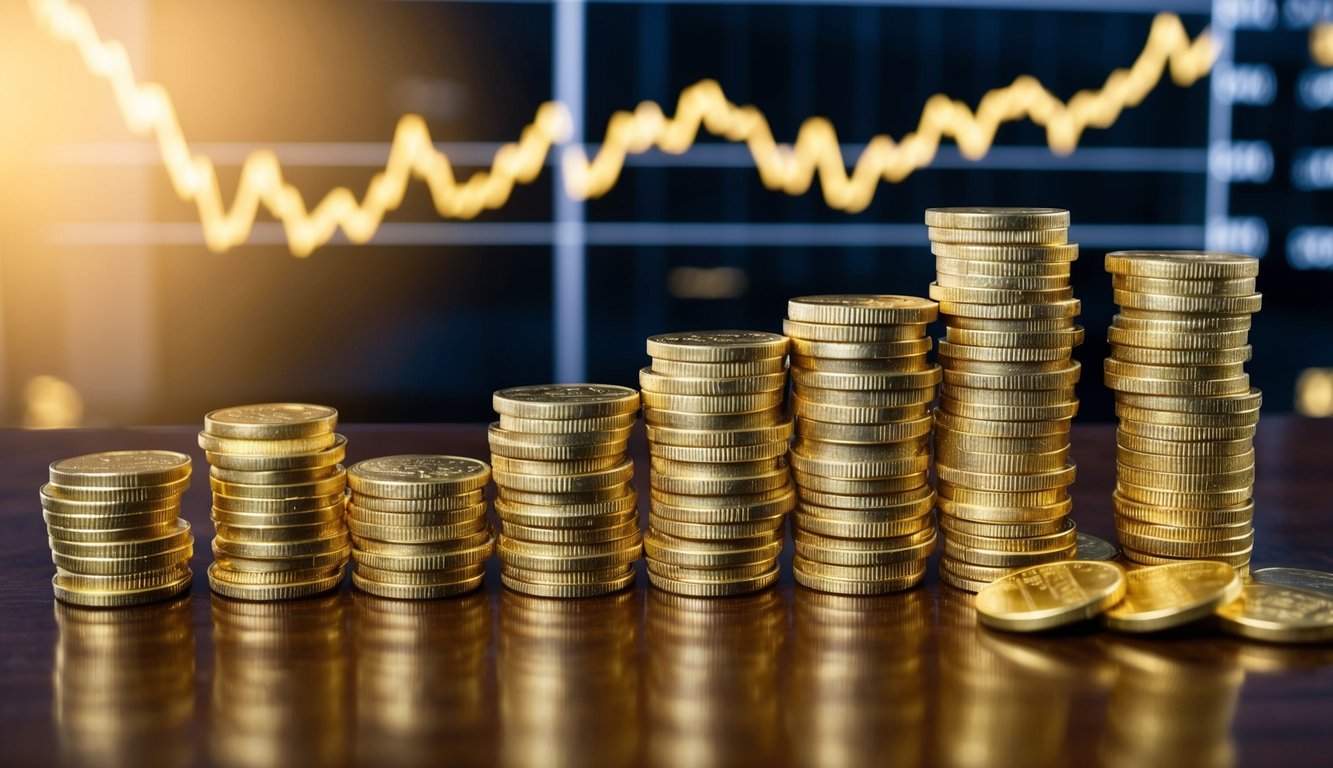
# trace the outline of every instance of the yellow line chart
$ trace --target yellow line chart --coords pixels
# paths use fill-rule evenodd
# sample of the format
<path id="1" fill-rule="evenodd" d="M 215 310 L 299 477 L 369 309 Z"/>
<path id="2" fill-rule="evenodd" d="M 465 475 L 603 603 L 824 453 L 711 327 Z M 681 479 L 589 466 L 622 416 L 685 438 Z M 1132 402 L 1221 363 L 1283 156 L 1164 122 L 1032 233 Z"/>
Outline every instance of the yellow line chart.
<path id="1" fill-rule="evenodd" d="M 567 193 L 577 199 L 597 198 L 613 189 L 629 155 L 656 149 L 673 154 L 687 153 L 702 132 L 747 147 L 764 186 L 794 196 L 807 193 L 818 177 L 820 191 L 829 207 L 855 214 L 869 206 L 880 183 L 897 183 L 931 163 L 943 139 L 954 139 L 963 155 L 974 160 L 987 154 L 1001 125 L 1026 119 L 1044 128 L 1053 153 L 1072 153 L 1086 129 L 1106 129 L 1154 90 L 1168 72 L 1174 84 L 1187 88 L 1208 74 L 1219 50 L 1206 30 L 1192 40 L 1178 16 L 1165 12 L 1155 17 L 1143 49 L 1130 67 L 1113 70 L 1099 89 L 1080 90 L 1066 102 L 1051 94 L 1036 78 L 1025 75 L 986 93 L 975 108 L 940 93 L 926 101 L 916 129 L 897 140 L 882 134 L 871 138 L 849 171 L 833 124 L 822 116 L 805 119 L 793 144 L 778 143 L 764 114 L 757 107 L 732 103 L 715 80 L 703 80 L 681 91 L 672 117 L 650 100 L 610 116 L 602 143 L 590 159 L 581 146 L 569 144 L 571 119 L 563 104 L 544 102 L 516 141 L 500 147 L 490 167 L 459 180 L 448 157 L 435 148 L 424 118 L 408 113 L 398 121 L 385 169 L 372 177 L 362 199 L 343 186 L 332 189 L 311 209 L 299 189 L 287 181 L 273 151 L 257 149 L 246 157 L 230 207 L 226 202 L 211 158 L 190 151 L 169 94 L 160 84 L 138 81 L 122 44 L 102 38 L 86 9 L 70 0 L 28 0 L 36 19 L 54 38 L 73 44 L 90 73 L 109 84 L 128 129 L 137 135 L 154 137 L 171 183 L 182 200 L 195 202 L 208 248 L 219 253 L 246 242 L 261 206 L 282 222 L 291 254 L 304 257 L 342 230 L 350 242 L 361 244 L 370 241 L 387 213 L 399 207 L 413 179 L 426 183 L 439 216 L 464 220 L 505 205 L 516 185 L 533 183 L 551 154 L 558 151 Z"/>

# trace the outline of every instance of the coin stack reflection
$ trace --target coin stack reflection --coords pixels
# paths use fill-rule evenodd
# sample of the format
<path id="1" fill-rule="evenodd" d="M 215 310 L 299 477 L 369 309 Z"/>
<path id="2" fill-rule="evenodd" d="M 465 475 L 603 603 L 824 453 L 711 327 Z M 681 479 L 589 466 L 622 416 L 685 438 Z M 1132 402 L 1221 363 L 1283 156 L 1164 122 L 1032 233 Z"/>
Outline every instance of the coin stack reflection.
<path id="1" fill-rule="evenodd" d="M 794 765 L 827 768 L 867 766 L 920 766 L 926 764 L 927 704 L 927 670 L 924 648 L 934 626 L 934 598 L 921 589 L 893 597 L 855 597 L 796 590 L 791 631 L 794 645 L 786 686 L 787 733 Z"/>
<path id="2" fill-rule="evenodd" d="M 1121 309 L 1108 332 L 1112 356 L 1105 361 L 1105 383 L 1115 391 L 1117 417 L 1117 481 L 1114 499 L 1118 535 L 1126 558 L 1138 563 L 1157 564 L 1180 559 L 1212 559 L 1247 572 L 1253 545 L 1254 440 L 1262 394 L 1251 387 L 1243 366 L 1252 354 L 1247 340 L 1252 315 L 1260 310 L 1261 295 L 1254 291 L 1259 261 L 1251 257 L 1224 253 L 1127 251 L 1108 254 L 1105 268 L 1113 275 L 1114 299 Z"/>
<path id="3" fill-rule="evenodd" d="M 195 639 L 188 596 L 172 602 L 108 611 L 57 604 L 54 612 L 58 629 L 53 680 L 55 719 L 64 765 L 112 766 L 194 766 L 192 730 L 195 706 Z"/>
<path id="4" fill-rule="evenodd" d="M 594 384 L 520 386 L 494 392 L 493 405 L 501 419 L 488 430 L 497 492 L 496 510 L 502 524 L 499 548 L 503 583 L 512 590 L 543 597 L 589 597 L 617 591 L 632 584 L 642 547 L 632 460 L 626 456 L 627 443 L 639 408 L 637 391 L 624 387 Z"/>
<path id="5" fill-rule="evenodd" d="M 353 594 L 352 636 L 355 664 L 356 719 L 355 764 L 371 766 L 438 766 L 445 754 L 452 765 L 487 765 L 494 761 L 495 749 L 495 699 L 488 681 L 494 657 L 489 652 L 493 626 L 492 609 L 487 593 L 472 593 L 453 600 L 413 601 L 385 599 L 357 592 Z"/>
<path id="6" fill-rule="evenodd" d="M 640 762 L 639 618 L 642 610 L 639 594 L 629 591 L 578 601 L 549 600 L 505 590 L 500 597 L 497 671 L 499 684 L 500 764 L 511 768 L 559 766 L 630 766 Z"/>
<path id="7" fill-rule="evenodd" d="M 645 762 L 650 766 L 771 766 L 783 764 L 786 751 L 782 742 L 779 675 L 779 660 L 787 628 L 787 609 L 778 590 L 740 596 L 729 600 L 709 600 L 650 590 L 647 596 L 646 628 L 647 652 L 645 689 L 649 739 Z"/>
<path id="8" fill-rule="evenodd" d="M 56 598 L 66 603 L 92 607 L 111 607 L 137 605 L 172 597 L 188 589 L 193 579 L 188 565 L 194 549 L 189 522 L 180 519 L 180 498 L 189 485 L 191 462 L 187 455 L 166 451 L 143 450 L 96 453 L 53 462 L 49 469 L 49 482 L 39 490 L 56 574 L 52 581 Z"/>
<path id="9" fill-rule="evenodd" d="M 931 342 L 925 334 L 926 324 L 937 318 L 936 302 L 915 297 L 874 295 L 803 296 L 789 300 L 784 330 L 791 339 L 792 406 L 798 436 L 789 455 L 800 501 L 795 513 L 795 578 L 802 586 L 842 594 L 874 594 L 906 589 L 920 582 L 937 539 L 933 513 L 935 495 L 927 480 L 930 458 L 931 413 L 941 376 L 940 368 L 926 361 Z"/>
<path id="10" fill-rule="evenodd" d="M 492 474 L 487 463 L 466 457 L 423 455 L 401 455 L 371 459 L 354 464 L 348 471 L 348 522 L 356 565 L 352 578 L 355 587 L 371 594 L 398 599 L 429 599 L 458 595 L 480 587 L 486 562 L 494 548 L 484 492 Z"/>
<path id="11" fill-rule="evenodd" d="M 1071 358 L 1072 348 L 1083 340 L 1083 329 L 1073 323 L 1080 306 L 1069 285 L 1070 263 L 1077 258 L 1078 246 L 1067 242 L 1068 211 L 1042 208 L 936 208 L 925 213 L 938 279 L 930 287 L 930 296 L 938 300 L 947 332 L 938 349 L 944 373 L 935 434 L 940 520 L 944 543 L 941 559 L 941 579 L 952 586 L 974 592 L 991 581 L 1025 567 L 1074 557 L 1077 545 L 1068 490 L 1074 479 L 1076 466 L 1069 459 L 1069 426 L 1079 404 L 1074 391 L 1081 366 Z"/>
<path id="12" fill-rule="evenodd" d="M 334 766 L 346 763 L 349 746 L 349 689 L 345 602 L 341 595 L 325 595 L 309 600 L 281 602 L 250 602 L 212 598 L 211 607 L 215 651 L 209 729 L 212 764 L 250 768 L 287 768 L 291 766 Z"/>
<path id="13" fill-rule="evenodd" d="M 210 412 L 197 439 L 210 465 L 210 485 L 213 491 L 214 561 L 208 572 L 211 590 L 226 597 L 262 601 L 300 598 L 324 592 L 341 584 L 350 549 L 345 518 L 346 471 L 339 463 L 345 456 L 346 438 L 334 433 L 338 411 L 326 406 L 284 403 L 233 407 Z"/>
<path id="14" fill-rule="evenodd" d="M 786 461 L 794 426 L 784 407 L 788 338 L 775 334 L 749 331 L 705 331 L 656 335 L 646 341 L 652 365 L 639 372 L 651 463 L 650 528 L 645 541 L 649 578 L 657 588 L 680 594 L 704 597 L 743 594 L 766 588 L 777 580 L 786 514 L 794 508 L 796 500 Z"/>

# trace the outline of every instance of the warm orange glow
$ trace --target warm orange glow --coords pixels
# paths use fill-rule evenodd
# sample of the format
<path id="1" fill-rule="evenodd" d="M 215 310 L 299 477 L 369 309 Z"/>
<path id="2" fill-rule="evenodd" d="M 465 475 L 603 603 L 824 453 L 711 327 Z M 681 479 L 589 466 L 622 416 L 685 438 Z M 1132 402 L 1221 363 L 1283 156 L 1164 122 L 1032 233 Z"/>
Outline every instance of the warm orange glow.
<path id="1" fill-rule="evenodd" d="M 833 124 L 816 116 L 804 121 L 793 145 L 777 143 L 765 115 L 755 107 L 732 104 L 716 81 L 705 80 L 683 90 L 671 118 L 653 101 L 611 115 L 603 142 L 590 160 L 580 147 L 568 146 L 571 120 L 562 104 L 544 102 L 517 142 L 502 146 L 489 169 L 459 181 L 447 156 L 435 149 L 424 119 L 411 113 L 400 118 L 384 172 L 374 175 L 361 201 L 346 187 L 335 188 L 310 209 L 298 189 L 286 181 L 275 153 L 255 150 L 243 165 L 235 198 L 227 208 L 211 158 L 190 152 L 168 94 L 159 84 L 138 82 L 122 45 L 101 38 L 84 8 L 67 0 L 29 0 L 36 17 L 56 38 L 74 43 L 90 72 L 110 84 L 129 129 L 137 134 L 154 136 L 177 195 L 196 204 L 208 247 L 217 252 L 246 242 L 261 205 L 283 222 L 291 253 L 305 257 L 341 229 L 354 244 L 370 241 L 386 213 L 398 208 L 413 177 L 426 182 L 441 217 L 467 219 L 505 204 L 516 185 L 535 181 L 552 151 L 559 146 L 567 193 L 576 198 L 595 198 L 608 192 L 618 181 L 627 156 L 656 148 L 676 155 L 690 150 L 701 131 L 747 146 L 765 187 L 797 196 L 808 191 L 818 175 L 823 198 L 831 207 L 852 213 L 866 209 L 881 182 L 897 183 L 932 161 L 943 138 L 953 138 L 965 156 L 978 159 L 988 152 L 1001 125 L 1026 119 L 1046 128 L 1048 146 L 1056 153 L 1072 153 L 1086 128 L 1109 128 L 1126 108 L 1136 106 L 1157 86 L 1168 69 L 1176 85 L 1188 86 L 1208 74 L 1218 50 L 1206 32 L 1191 40 L 1178 16 L 1167 13 L 1156 16 L 1143 51 L 1130 68 L 1114 70 L 1100 89 L 1080 91 L 1064 103 L 1031 76 L 1021 76 L 1009 85 L 987 92 L 975 110 L 940 93 L 927 101 L 916 130 L 897 141 L 883 134 L 873 137 L 848 173 Z"/>
<path id="2" fill-rule="evenodd" d="M 84 406 L 82 396 L 73 385 L 59 378 L 48 375 L 39 375 L 29 380 L 24 390 L 25 410 L 23 420 L 24 427 L 31 429 L 50 429 L 76 427 L 80 425 L 83 416 Z"/>
<path id="3" fill-rule="evenodd" d="M 1333 22 L 1321 22 L 1314 25 L 1311 29 L 1309 44 L 1310 55 L 1315 64 L 1322 67 L 1333 67 Z"/>

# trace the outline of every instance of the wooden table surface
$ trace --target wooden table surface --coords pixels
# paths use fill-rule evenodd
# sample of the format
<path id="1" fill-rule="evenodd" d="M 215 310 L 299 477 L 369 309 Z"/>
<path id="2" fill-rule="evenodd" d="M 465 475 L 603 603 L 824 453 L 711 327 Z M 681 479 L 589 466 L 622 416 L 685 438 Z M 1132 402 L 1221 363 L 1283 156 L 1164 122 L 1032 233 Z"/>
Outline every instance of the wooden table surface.
<path id="1" fill-rule="evenodd" d="M 502 590 L 493 560 L 484 590 L 465 598 L 417 603 L 380 600 L 344 588 L 326 597 L 284 604 L 245 604 L 210 597 L 205 576 L 212 534 L 204 459 L 194 445 L 197 427 L 0 433 L 0 764 L 130 766 L 468 765 L 565 766 L 989 765 L 1036 766 L 1328 765 L 1333 759 L 1333 647 L 1285 647 L 1235 640 L 1201 627 L 1164 636 L 1129 638 L 1086 627 L 1055 635 L 1009 636 L 977 627 L 968 596 L 940 585 L 932 569 L 923 588 L 880 598 L 833 598 L 793 586 L 790 574 L 768 592 L 740 599 L 681 600 L 648 588 L 641 573 L 636 589 L 610 597 L 578 601 L 536 600 Z M 49 584 L 53 572 L 36 494 L 50 461 L 87 452 L 148 447 L 187 451 L 195 456 L 195 484 L 183 502 L 196 536 L 193 591 L 175 602 L 125 611 L 92 611 L 56 605 Z M 1272 417 L 1259 428 L 1255 567 L 1286 565 L 1332 570 L 1333 422 Z M 392 453 L 424 452 L 488 456 L 481 426 L 345 426 L 349 462 Z M 1073 514 L 1082 531 L 1111 536 L 1114 439 L 1111 425 L 1079 425 L 1072 449 L 1080 467 Z"/>

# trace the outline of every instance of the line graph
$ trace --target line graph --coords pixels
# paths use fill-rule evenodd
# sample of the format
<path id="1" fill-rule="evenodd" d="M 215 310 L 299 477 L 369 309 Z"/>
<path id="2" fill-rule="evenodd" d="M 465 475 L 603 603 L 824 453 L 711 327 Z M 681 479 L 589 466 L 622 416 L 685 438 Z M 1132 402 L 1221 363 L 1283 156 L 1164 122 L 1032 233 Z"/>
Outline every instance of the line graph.
<path id="1" fill-rule="evenodd" d="M 1130 67 L 1113 70 L 1100 88 L 1080 91 L 1064 102 L 1027 74 L 984 94 L 975 108 L 940 93 L 926 101 L 916 129 L 897 140 L 882 134 L 869 139 L 849 170 L 833 123 L 819 116 L 805 119 L 791 145 L 778 142 L 765 115 L 757 107 L 732 103 L 716 80 L 703 80 L 681 91 L 671 117 L 656 102 L 644 101 L 632 111 L 617 111 L 609 118 L 602 143 L 590 152 L 573 140 L 571 114 L 559 102 L 544 102 L 516 142 L 500 145 L 488 167 L 460 180 L 448 156 L 435 147 L 424 117 L 412 113 L 400 117 L 383 170 L 373 175 L 362 198 L 346 187 L 335 187 L 310 208 L 301 190 L 286 180 L 276 153 L 256 149 L 245 158 L 230 206 L 224 198 L 213 159 L 190 149 L 169 94 L 159 84 L 138 81 L 123 45 L 101 37 L 86 9 L 70 0 L 29 0 L 36 19 L 54 38 L 74 44 L 89 72 L 110 85 L 127 127 L 135 134 L 154 137 L 175 193 L 196 205 L 207 247 L 220 253 L 248 241 L 261 207 L 280 220 L 290 253 L 306 257 L 341 231 L 351 243 L 366 243 L 375 235 L 386 215 L 400 206 L 411 181 L 424 181 L 441 218 L 468 219 L 504 206 L 517 185 L 534 183 L 553 154 L 557 154 L 567 195 L 578 200 L 603 196 L 617 184 L 629 158 L 655 149 L 673 155 L 686 154 L 704 132 L 746 148 L 765 188 L 795 196 L 807 193 L 816 182 L 827 205 L 852 214 L 868 207 L 880 183 L 898 183 L 933 162 L 944 140 L 952 139 L 965 159 L 985 157 L 1002 125 L 1025 120 L 1045 128 L 1047 145 L 1058 155 L 1073 152 L 1086 129 L 1108 129 L 1126 109 L 1137 106 L 1168 75 L 1177 86 L 1188 87 L 1208 74 L 1219 50 L 1207 31 L 1191 39 L 1178 16 L 1165 12 L 1155 17 L 1142 50 Z"/>

